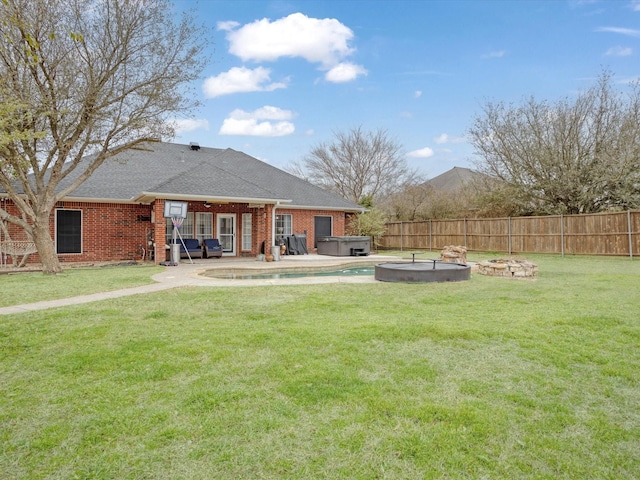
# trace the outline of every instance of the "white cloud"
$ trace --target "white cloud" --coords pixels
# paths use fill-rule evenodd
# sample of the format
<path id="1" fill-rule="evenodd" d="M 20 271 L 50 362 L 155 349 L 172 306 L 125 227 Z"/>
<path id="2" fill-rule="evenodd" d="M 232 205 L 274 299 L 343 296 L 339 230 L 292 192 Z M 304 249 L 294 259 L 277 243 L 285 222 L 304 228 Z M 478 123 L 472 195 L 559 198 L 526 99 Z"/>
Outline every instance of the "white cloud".
<path id="1" fill-rule="evenodd" d="M 636 38 L 640 37 L 640 30 L 618 27 L 600 27 L 595 30 L 601 32 L 615 33 L 627 36 L 636 37 Z"/>
<path id="2" fill-rule="evenodd" d="M 206 98 L 210 98 L 230 94 L 244 92 L 267 91 L 272 91 L 281 88 L 286 88 L 287 82 L 278 82 L 270 83 L 270 78 L 271 70 L 263 67 L 258 67 L 255 69 L 251 69 L 244 67 L 233 67 L 227 72 L 220 73 L 219 75 L 207 78 L 203 84 L 203 92 Z"/>
<path id="3" fill-rule="evenodd" d="M 418 90 L 414 92 L 414 96 L 415 98 L 419 98 L 421 97 L 423 92 L 419 90 Z"/>
<path id="4" fill-rule="evenodd" d="M 440 144 L 452 144 L 463 143 L 467 141 L 465 137 L 459 137 L 451 136 L 447 133 L 443 133 L 437 137 L 434 138 L 435 143 Z"/>
<path id="5" fill-rule="evenodd" d="M 413 158 L 427 158 L 432 157 L 434 154 L 434 150 L 428 147 L 424 147 L 424 148 L 412 151 L 407 154 L 408 157 Z"/>
<path id="6" fill-rule="evenodd" d="M 640 0 L 632 0 L 631 5 L 632 10 L 635 11 L 640 11 Z"/>
<path id="7" fill-rule="evenodd" d="M 253 118 L 275 120 L 287 120 L 291 119 L 295 117 L 295 113 L 289 110 L 279 109 L 281 108 L 270 106 L 265 106 L 259 109 L 258 109 L 253 112 L 245 112 L 238 109 L 233 112 L 236 112 L 244 118 Z"/>
<path id="8" fill-rule="evenodd" d="M 326 73 L 325 78 L 327 81 L 335 83 L 342 83 L 351 81 L 355 79 L 360 75 L 367 75 L 368 71 L 361 66 L 347 62 L 345 62 L 337 65 L 332 68 Z"/>
<path id="9" fill-rule="evenodd" d="M 265 18 L 245 25 L 237 29 L 228 31 L 227 38 L 230 43 L 229 51 L 244 61 L 274 61 L 282 57 L 301 57 L 312 63 L 320 63 L 325 66 L 331 66 L 353 53 L 354 49 L 349 46 L 349 42 L 354 36 L 353 31 L 335 19 L 322 19 L 310 18 L 301 13 L 295 13 L 272 22 Z"/>
<path id="10" fill-rule="evenodd" d="M 270 137 L 285 136 L 294 133 L 295 127 L 293 123 L 288 121 L 295 116 L 294 112 L 271 106 L 265 106 L 252 112 L 247 112 L 240 109 L 236 109 L 230 113 L 229 117 L 225 119 L 218 133 L 221 135 L 240 135 Z"/>
<path id="11" fill-rule="evenodd" d="M 234 21 L 219 21 L 221 22 L 217 22 L 216 26 L 217 30 L 222 31 L 230 31 L 236 28 L 240 25 L 238 22 Z"/>
<path id="12" fill-rule="evenodd" d="M 486 59 L 497 58 L 501 58 L 507 53 L 503 50 L 499 51 L 493 51 L 488 53 L 481 56 L 481 58 Z"/>
<path id="13" fill-rule="evenodd" d="M 605 55 L 610 56 L 627 56 L 632 55 L 633 51 L 631 47 L 626 47 L 616 46 L 616 47 L 609 48 L 605 54 Z"/>
<path id="14" fill-rule="evenodd" d="M 175 119 L 170 122 L 175 126 L 176 133 L 182 133 L 200 129 L 209 130 L 209 125 L 208 120 L 204 119 Z"/>

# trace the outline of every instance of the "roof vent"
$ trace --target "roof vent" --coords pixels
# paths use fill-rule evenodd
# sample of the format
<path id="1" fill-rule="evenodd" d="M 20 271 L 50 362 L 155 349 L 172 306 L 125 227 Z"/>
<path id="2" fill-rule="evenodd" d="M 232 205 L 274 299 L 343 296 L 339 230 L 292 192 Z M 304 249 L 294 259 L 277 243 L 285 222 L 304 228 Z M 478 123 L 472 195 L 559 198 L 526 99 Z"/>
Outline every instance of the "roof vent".
<path id="1" fill-rule="evenodd" d="M 198 143 L 194 142 L 190 142 L 190 149 L 196 151 L 200 149 L 200 147 Z"/>

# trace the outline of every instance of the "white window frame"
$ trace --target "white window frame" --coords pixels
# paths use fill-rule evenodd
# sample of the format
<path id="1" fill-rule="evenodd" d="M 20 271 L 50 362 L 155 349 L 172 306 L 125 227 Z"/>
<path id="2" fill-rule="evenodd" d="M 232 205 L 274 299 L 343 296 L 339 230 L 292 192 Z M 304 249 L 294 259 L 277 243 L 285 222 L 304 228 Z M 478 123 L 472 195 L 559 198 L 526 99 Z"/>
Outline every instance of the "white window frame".
<path id="1" fill-rule="evenodd" d="M 252 213 L 242 213 L 242 230 L 241 251 L 251 251 L 252 247 Z"/>
<path id="2" fill-rule="evenodd" d="M 56 255 L 77 255 L 82 254 L 84 250 L 83 245 L 83 237 L 84 221 L 83 214 L 81 209 L 61 208 L 55 209 L 55 237 L 56 235 L 55 243 Z M 58 252 L 58 211 L 75 211 L 80 212 L 80 252 Z"/>
<path id="3" fill-rule="evenodd" d="M 293 218 L 292 214 L 276 214 L 276 222 L 275 226 L 276 232 L 276 236 L 284 236 L 293 234 Z M 283 230 L 281 233 L 278 229 L 282 226 Z M 288 223 L 286 220 L 288 217 Z"/>
<path id="4" fill-rule="evenodd" d="M 210 212 L 196 212 L 196 237 L 202 245 L 204 239 L 212 238 L 213 232 L 213 214 Z"/>
<path id="5" fill-rule="evenodd" d="M 179 229 L 180 235 L 184 238 L 194 238 L 194 216 L 193 212 L 188 212 L 187 217 L 183 220 L 183 224 Z M 171 239 L 172 237 L 173 227 L 172 218 L 166 218 L 166 239 Z"/>

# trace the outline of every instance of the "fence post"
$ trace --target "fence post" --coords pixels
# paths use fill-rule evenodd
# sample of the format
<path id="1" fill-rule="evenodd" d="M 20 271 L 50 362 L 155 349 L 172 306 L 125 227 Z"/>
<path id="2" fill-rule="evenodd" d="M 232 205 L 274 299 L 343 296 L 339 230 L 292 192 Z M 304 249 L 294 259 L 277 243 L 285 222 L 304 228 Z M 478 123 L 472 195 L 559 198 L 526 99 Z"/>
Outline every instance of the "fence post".
<path id="1" fill-rule="evenodd" d="M 512 255 L 512 245 L 511 226 L 511 218 L 509 215 L 508 220 L 508 255 Z"/>
<path id="2" fill-rule="evenodd" d="M 464 246 L 466 250 L 467 247 L 467 227 L 466 216 L 463 220 L 464 241 Z"/>
<path id="3" fill-rule="evenodd" d="M 562 214 L 560 215 L 561 229 L 561 256 L 564 257 L 564 237 L 565 239 L 564 230 L 564 219 Z"/>
<path id="4" fill-rule="evenodd" d="M 432 248 L 432 219 L 429 219 L 429 249 L 431 252 Z"/>
<path id="5" fill-rule="evenodd" d="M 628 231 L 629 251 L 630 259 L 633 259 L 633 247 L 632 230 L 631 213 L 628 209 L 627 214 Z"/>
<path id="6" fill-rule="evenodd" d="M 0 228 L 0 268 L 5 266 L 7 260 L 7 256 L 4 252 L 2 245 L 6 235 L 3 228 Z M 1 208 L 6 211 L 7 211 L 6 199 L 0 199 L 0 201 L 2 204 Z M 2 223 L 2 227 L 4 227 L 4 220 L 0 220 Z"/>
<path id="7" fill-rule="evenodd" d="M 403 223 L 401 220 L 400 225 L 400 251 L 403 251 Z"/>

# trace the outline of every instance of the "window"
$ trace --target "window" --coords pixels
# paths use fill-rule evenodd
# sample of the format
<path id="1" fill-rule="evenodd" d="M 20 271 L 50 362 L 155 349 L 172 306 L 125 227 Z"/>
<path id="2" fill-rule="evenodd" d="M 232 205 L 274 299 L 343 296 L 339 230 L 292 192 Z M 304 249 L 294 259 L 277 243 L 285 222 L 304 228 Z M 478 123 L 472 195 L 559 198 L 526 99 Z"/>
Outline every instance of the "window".
<path id="1" fill-rule="evenodd" d="M 56 210 L 56 254 L 65 254 L 72 253 L 77 254 L 82 253 L 82 210 Z"/>
<path id="2" fill-rule="evenodd" d="M 281 235 L 292 235 L 292 214 L 281 214 L 276 216 L 276 225 L 275 223 L 276 231 L 276 235 L 280 236 Z"/>
<path id="3" fill-rule="evenodd" d="M 179 227 L 179 231 L 180 235 L 184 238 L 194 238 L 194 217 L 193 212 L 188 212 L 187 217 L 183 220 L 183 224 Z M 166 233 L 167 243 L 172 237 L 173 227 L 172 218 L 166 218 Z"/>
<path id="4" fill-rule="evenodd" d="M 241 249 L 246 251 L 250 251 L 252 246 L 252 213 L 243 213 L 242 216 L 242 245 Z"/>
<path id="5" fill-rule="evenodd" d="M 196 238 L 202 243 L 204 239 L 212 238 L 213 226 L 213 214 L 206 212 L 197 212 L 196 215 L 196 230 L 197 234 Z"/>

